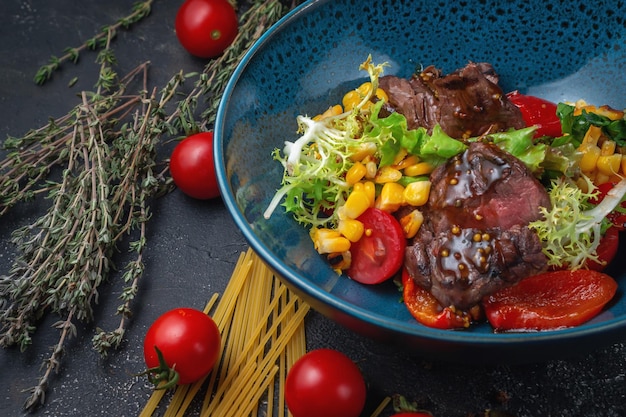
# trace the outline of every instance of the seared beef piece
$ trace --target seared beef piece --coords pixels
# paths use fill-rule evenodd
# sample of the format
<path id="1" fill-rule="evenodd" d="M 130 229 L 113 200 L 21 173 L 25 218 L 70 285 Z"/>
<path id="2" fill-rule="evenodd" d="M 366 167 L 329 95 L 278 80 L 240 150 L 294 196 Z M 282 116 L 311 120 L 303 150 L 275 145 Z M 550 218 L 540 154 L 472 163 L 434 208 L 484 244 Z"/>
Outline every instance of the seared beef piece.
<path id="1" fill-rule="evenodd" d="M 428 203 L 422 208 L 425 220 L 418 233 L 406 250 L 405 263 L 410 274 L 417 284 L 430 291 L 442 306 L 454 306 L 462 310 L 467 310 L 479 303 L 483 297 L 501 288 L 512 285 L 525 277 L 545 271 L 548 263 L 537 235 L 527 227 L 528 223 L 541 217 L 539 206 L 550 207 L 549 196 L 543 186 L 535 179 L 522 162 L 492 144 L 477 142 L 470 145 L 467 151 L 436 169 L 431 176 L 432 185 Z"/>
<path id="2" fill-rule="evenodd" d="M 409 128 L 425 127 L 430 133 L 437 122 L 447 134 L 457 139 L 476 137 L 489 132 L 503 131 L 512 128 L 523 128 L 525 125 L 520 110 L 508 100 L 498 84 L 498 77 L 491 65 L 487 63 L 470 63 L 463 68 L 445 76 L 433 66 L 428 67 L 408 80 L 392 76 L 380 77 L 379 85 L 387 94 L 389 99 L 380 112 L 382 116 L 397 111 L 406 117 Z"/>

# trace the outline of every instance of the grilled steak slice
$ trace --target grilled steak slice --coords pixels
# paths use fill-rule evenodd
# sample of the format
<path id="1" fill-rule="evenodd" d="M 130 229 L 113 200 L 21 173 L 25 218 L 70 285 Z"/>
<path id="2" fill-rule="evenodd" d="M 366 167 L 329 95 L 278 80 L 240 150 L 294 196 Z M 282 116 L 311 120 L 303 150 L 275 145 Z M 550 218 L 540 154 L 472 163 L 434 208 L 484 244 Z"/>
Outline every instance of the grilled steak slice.
<path id="1" fill-rule="evenodd" d="M 491 65 L 487 63 L 470 63 L 465 67 L 445 76 L 432 65 L 407 80 L 394 76 L 385 76 L 380 78 L 379 85 L 387 94 L 389 99 L 380 112 L 383 116 L 392 112 L 399 112 L 406 117 L 409 128 L 425 127 L 430 133 L 437 123 L 450 136 L 459 139 L 478 136 L 490 132 L 502 131 L 512 128 L 523 128 L 525 124 L 518 108 L 508 100 L 498 84 L 498 77 Z"/>
<path id="2" fill-rule="evenodd" d="M 478 303 L 482 297 L 504 287 L 514 284 L 525 277 L 545 271 L 548 264 L 538 237 L 527 226 L 529 222 L 540 218 L 539 206 L 549 207 L 550 203 L 547 192 L 521 161 L 490 143 L 477 142 L 471 144 L 467 151 L 436 169 L 431 176 L 432 187 L 428 203 L 423 208 L 425 220 L 418 233 L 406 250 L 405 264 L 416 283 L 431 292 L 443 306 L 453 306 L 466 311 Z"/>

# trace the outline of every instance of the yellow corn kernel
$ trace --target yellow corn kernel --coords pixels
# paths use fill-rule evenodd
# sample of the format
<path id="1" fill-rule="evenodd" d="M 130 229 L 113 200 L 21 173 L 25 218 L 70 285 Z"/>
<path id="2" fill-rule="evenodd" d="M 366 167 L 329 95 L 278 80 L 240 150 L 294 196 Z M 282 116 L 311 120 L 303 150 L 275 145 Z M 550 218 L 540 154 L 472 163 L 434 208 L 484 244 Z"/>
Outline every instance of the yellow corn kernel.
<path id="1" fill-rule="evenodd" d="M 362 97 L 363 97 L 368 94 L 371 90 L 372 87 L 371 82 L 363 82 L 355 91 Z"/>
<path id="2" fill-rule="evenodd" d="M 601 153 L 601 149 L 594 144 L 590 143 L 582 143 L 578 149 L 582 154 L 579 164 L 581 171 L 587 173 L 591 172 L 596 169 L 597 161 Z"/>
<path id="3" fill-rule="evenodd" d="M 404 159 L 408 154 L 408 152 L 405 148 L 401 148 L 395 156 L 391 166 L 397 169 L 401 169 L 396 166 Z"/>
<path id="4" fill-rule="evenodd" d="M 418 164 L 420 162 L 418 157 L 415 155 L 408 155 L 398 162 L 393 164 L 392 166 L 396 169 L 401 170 L 405 169 L 407 167 Z"/>
<path id="5" fill-rule="evenodd" d="M 388 182 L 383 185 L 381 192 L 377 199 L 376 198 L 375 207 L 379 209 L 387 212 L 392 213 L 398 210 L 401 206 L 405 204 L 404 197 L 404 187 L 398 183 L 392 182 Z"/>
<path id="6" fill-rule="evenodd" d="M 363 191 L 364 189 L 364 183 L 362 182 L 358 182 L 354 184 L 353 183 L 353 188 L 352 192 L 357 191 Z"/>
<path id="7" fill-rule="evenodd" d="M 399 221 L 404 233 L 405 238 L 409 239 L 414 237 L 416 235 L 424 220 L 424 217 L 421 211 L 415 209 L 406 215 L 401 217 Z"/>
<path id="8" fill-rule="evenodd" d="M 344 111 L 343 110 L 341 105 L 336 105 L 328 108 L 325 112 L 314 117 L 313 120 L 317 121 L 322 120 L 329 117 L 335 116 L 340 114 Z"/>
<path id="9" fill-rule="evenodd" d="M 626 157 L 622 157 L 621 166 L 621 173 L 622 175 L 626 175 Z"/>
<path id="10" fill-rule="evenodd" d="M 349 185 L 353 185 L 360 181 L 365 175 L 367 171 L 366 166 L 361 163 L 357 161 L 346 173 L 346 181 Z"/>
<path id="11" fill-rule="evenodd" d="M 363 183 L 363 190 L 367 196 L 369 203 L 369 207 L 374 207 L 376 198 L 376 187 L 373 181 L 367 181 Z"/>
<path id="12" fill-rule="evenodd" d="M 377 183 L 381 184 L 399 181 L 402 177 L 402 172 L 390 166 L 385 166 L 380 168 L 376 174 L 374 180 Z"/>
<path id="13" fill-rule="evenodd" d="M 376 93 L 377 94 L 375 94 L 378 99 L 383 101 L 386 102 L 388 101 L 388 96 L 386 92 L 382 89 L 381 88 L 377 88 Z"/>
<path id="14" fill-rule="evenodd" d="M 584 177 L 580 176 L 575 182 L 577 187 L 584 193 L 588 193 L 589 191 L 589 185 L 587 181 Z M 591 178 L 588 179 L 591 180 Z"/>
<path id="15" fill-rule="evenodd" d="M 354 219 L 342 219 L 338 223 L 337 231 L 340 233 L 350 241 L 352 242 L 356 242 L 361 239 L 364 232 L 364 226 L 362 222 L 358 220 Z"/>
<path id="16" fill-rule="evenodd" d="M 428 200 L 431 187 L 431 181 L 416 181 L 408 184 L 404 189 L 403 194 L 404 200 L 407 204 L 418 207 L 424 205 Z"/>
<path id="17" fill-rule="evenodd" d="M 328 254 L 327 258 L 335 271 L 339 274 L 343 271 L 348 269 L 351 265 L 351 252 L 349 251 L 340 253 L 336 252 Z"/>
<path id="18" fill-rule="evenodd" d="M 601 149 L 601 155 L 612 155 L 615 153 L 616 149 L 616 145 L 615 141 L 606 139 L 602 142 Z"/>
<path id="19" fill-rule="evenodd" d="M 409 176 L 417 176 L 430 174 L 435 169 L 430 163 L 424 162 L 418 162 L 418 163 L 408 166 L 404 168 L 404 175 Z"/>
<path id="20" fill-rule="evenodd" d="M 360 95 L 362 99 L 363 98 L 368 94 L 371 92 L 372 86 L 371 82 L 365 82 L 359 86 L 356 90 Z M 382 89 L 381 88 L 377 88 L 375 92 L 375 95 L 379 100 L 388 101 L 388 96 L 386 92 Z"/>
<path id="21" fill-rule="evenodd" d="M 363 162 L 366 158 L 371 157 L 376 153 L 377 149 L 376 143 L 368 142 L 360 144 L 358 148 L 356 148 L 350 158 L 352 161 L 356 161 Z"/>
<path id="22" fill-rule="evenodd" d="M 599 172 L 607 176 L 607 177 L 618 173 L 621 167 L 622 159 L 622 154 L 613 154 L 611 155 L 600 155 L 597 160 L 597 168 Z"/>
<path id="23" fill-rule="evenodd" d="M 351 244 L 349 240 L 341 235 L 338 231 L 325 228 L 316 228 L 311 231 L 311 236 L 314 246 L 318 253 L 322 254 L 349 251 Z"/>
<path id="24" fill-rule="evenodd" d="M 610 178 L 610 176 L 598 171 L 595 176 L 593 182 L 594 184 L 598 186 L 608 182 Z"/>
<path id="25" fill-rule="evenodd" d="M 354 109 L 362 100 L 362 98 L 359 93 L 355 90 L 351 90 L 344 95 L 342 99 L 342 103 L 345 110 L 346 111 L 350 111 Z"/>
<path id="26" fill-rule="evenodd" d="M 365 161 L 365 165 L 367 169 L 365 177 L 368 179 L 373 179 L 377 176 L 378 168 L 377 163 L 370 159 L 366 163 Z"/>
<path id="27" fill-rule="evenodd" d="M 353 190 L 348 197 L 344 205 L 340 208 L 341 212 L 339 214 L 341 218 L 355 219 L 359 217 L 366 209 L 370 207 L 370 201 L 365 191 Z"/>
<path id="28" fill-rule="evenodd" d="M 585 134 L 582 143 L 587 143 L 595 145 L 597 145 L 599 139 L 601 135 L 601 128 L 593 125 L 591 125 Z"/>

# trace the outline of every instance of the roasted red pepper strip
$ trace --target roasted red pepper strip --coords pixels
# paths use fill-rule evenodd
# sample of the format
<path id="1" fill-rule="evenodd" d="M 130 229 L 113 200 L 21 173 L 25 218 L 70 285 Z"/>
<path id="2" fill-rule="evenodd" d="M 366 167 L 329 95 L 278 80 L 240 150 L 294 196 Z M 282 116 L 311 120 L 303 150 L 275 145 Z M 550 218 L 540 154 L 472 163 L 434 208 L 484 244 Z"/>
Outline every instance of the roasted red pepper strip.
<path id="1" fill-rule="evenodd" d="M 455 312 L 450 307 L 443 308 L 435 298 L 426 290 L 415 284 L 414 280 L 410 277 L 405 267 L 402 271 L 403 297 L 404 302 L 412 316 L 420 323 L 429 327 L 441 329 L 447 329 L 464 328 L 469 327 L 471 319 L 468 313 L 462 312 Z"/>
<path id="2" fill-rule="evenodd" d="M 507 94 L 507 98 L 520 109 L 523 118 L 527 126 L 531 126 L 535 125 L 538 127 L 535 133 L 535 137 L 547 136 L 556 137 L 562 136 L 561 122 L 557 115 L 557 106 L 556 104 L 538 97 L 522 94 L 517 91 L 514 91 Z"/>
<path id="3" fill-rule="evenodd" d="M 510 331 L 551 330 L 576 326 L 586 322 L 598 314 L 613 297 L 617 289 L 617 284 L 609 275 L 596 271 L 579 269 L 575 271 L 563 270 L 549 272 L 526 278 L 513 287 L 506 288 L 484 298 L 483 305 L 487 319 L 496 331 Z"/>

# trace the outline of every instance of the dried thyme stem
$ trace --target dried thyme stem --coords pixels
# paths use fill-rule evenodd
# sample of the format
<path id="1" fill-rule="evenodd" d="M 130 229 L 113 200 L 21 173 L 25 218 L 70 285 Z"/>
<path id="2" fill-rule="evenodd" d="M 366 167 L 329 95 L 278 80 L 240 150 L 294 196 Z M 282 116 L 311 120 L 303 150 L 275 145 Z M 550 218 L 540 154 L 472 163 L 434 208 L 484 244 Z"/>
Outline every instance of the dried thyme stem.
<path id="1" fill-rule="evenodd" d="M 60 57 L 52 56 L 47 64 L 39 68 L 34 78 L 35 83 L 41 85 L 50 79 L 55 71 L 59 69 L 64 62 L 70 61 L 74 63 L 78 62 L 81 52 L 87 49 L 91 50 L 95 50 L 106 47 L 112 37 L 114 37 L 117 30 L 121 28 L 127 29 L 133 24 L 138 22 L 150 14 L 153 0 L 147 0 L 143 2 L 138 2 L 133 5 L 133 10 L 131 14 L 118 20 L 115 24 L 102 28 L 101 32 L 89 39 L 81 45 L 77 47 L 65 48 L 65 54 Z"/>
<path id="2" fill-rule="evenodd" d="M 46 314 L 57 314 L 61 319 L 54 325 L 59 331 L 59 340 L 44 363 L 45 371 L 24 406 L 32 410 L 44 402 L 46 391 L 54 371 L 58 370 L 66 341 L 76 333 L 75 320 L 91 321 L 99 287 L 113 269 L 113 254 L 126 247 L 133 259 L 123 268 L 121 302 L 117 309 L 120 319 L 118 327 L 109 332 L 99 329 L 93 339 L 94 348 L 102 354 L 121 344 L 144 269 L 143 260 L 151 201 L 171 189 L 171 179 L 166 177 L 166 161 L 158 161 L 157 148 L 163 136 L 176 138 L 207 129 L 214 122 L 219 101 L 228 80 L 243 56 L 260 36 L 285 13 L 287 7 L 277 0 L 257 0 L 240 18 L 240 34 L 222 56 L 208 63 L 200 74 L 176 73 L 160 91 L 154 90 L 148 97 L 147 62 L 120 79 L 114 71 L 115 59 L 110 46 L 116 30 L 134 23 L 149 13 L 153 0 L 136 3 L 133 15 L 106 29 L 86 44 L 102 48 L 96 59 L 101 65 L 94 92 L 83 92 L 81 103 L 64 116 L 28 133 L 23 138 L 9 138 L 3 146 L 11 151 L 0 163 L 0 217 L 19 203 L 47 193 L 50 203 L 46 213 L 29 225 L 14 231 L 12 238 L 19 251 L 7 276 L 0 276 L 0 346 L 19 345 L 23 350 L 30 345 L 36 322 Z M 51 65 L 37 76 L 43 83 L 58 66 Z M 182 93 L 182 86 L 192 77 L 197 77 L 191 93 Z M 72 50 L 55 64 L 76 57 L 86 46 Z M 135 94 L 126 92 L 138 78 L 142 80 L 140 92 Z M 207 108 L 198 108 L 199 99 L 207 100 Z M 174 100 L 179 100 L 173 109 L 169 110 Z"/>

